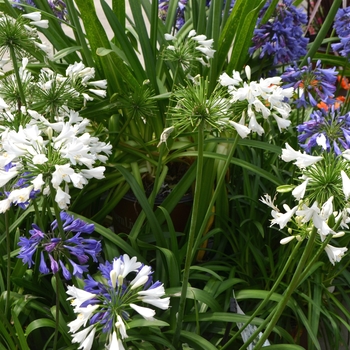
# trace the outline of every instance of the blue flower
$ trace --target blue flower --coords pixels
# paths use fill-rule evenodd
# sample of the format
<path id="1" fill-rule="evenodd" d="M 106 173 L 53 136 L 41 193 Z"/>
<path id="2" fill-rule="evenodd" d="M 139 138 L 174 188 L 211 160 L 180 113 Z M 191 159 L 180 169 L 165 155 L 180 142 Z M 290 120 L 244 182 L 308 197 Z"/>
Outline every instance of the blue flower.
<path id="1" fill-rule="evenodd" d="M 321 61 L 319 60 L 314 67 L 309 57 L 308 61 L 308 65 L 300 68 L 295 65 L 294 67 L 291 66 L 286 68 L 285 72 L 281 76 L 282 80 L 286 83 L 283 87 L 286 88 L 293 87 L 298 95 L 295 101 L 297 108 L 311 106 L 315 107 L 319 101 L 326 101 L 333 97 L 336 90 L 337 72 L 334 67 L 325 69 L 321 68 Z"/>
<path id="2" fill-rule="evenodd" d="M 178 4 L 175 22 L 175 29 L 178 30 L 184 25 L 185 21 L 184 12 L 185 14 L 185 9 L 187 2 L 187 0 L 181 0 L 177 2 L 179 3 Z M 165 21 L 167 16 L 169 3 L 169 0 L 164 0 L 166 1 L 159 0 L 159 6 L 158 4 L 159 14 L 159 19 L 160 17 L 164 23 Z"/>
<path id="3" fill-rule="evenodd" d="M 51 232 L 45 234 L 37 225 L 33 224 L 29 232 L 31 238 L 21 237 L 18 244 L 21 248 L 17 257 L 23 260 L 23 263 L 30 267 L 34 264 L 33 257 L 36 251 L 40 251 L 40 258 L 39 271 L 44 274 L 51 272 L 56 273 L 62 269 L 63 276 L 66 280 L 71 279 L 72 275 L 78 278 L 82 278 L 83 273 L 88 271 L 88 265 L 86 265 L 90 256 L 95 263 L 97 261 L 97 257 L 101 250 L 101 243 L 93 238 L 85 238 L 80 235 L 85 234 L 91 234 L 94 230 L 94 225 L 85 223 L 82 219 L 74 219 L 74 216 L 70 215 L 65 212 L 61 212 L 60 216 L 62 221 L 64 234 L 63 238 L 54 236 L 58 227 L 57 220 L 54 220 L 51 225 Z M 72 271 L 67 268 L 67 265 L 71 267 Z"/>
<path id="4" fill-rule="evenodd" d="M 323 109 L 319 109 L 312 112 L 309 120 L 298 126 L 297 127 L 299 144 L 307 153 L 312 154 L 313 149 L 321 147 L 329 153 L 332 149 L 336 155 L 340 155 L 342 151 L 350 148 L 350 111 L 344 115 L 341 115 L 341 110 L 333 106 L 327 110 Z"/>
<path id="5" fill-rule="evenodd" d="M 272 1 L 268 1 L 263 8 L 259 16 L 257 27 L 254 32 L 253 40 L 253 45 L 248 51 L 252 56 L 257 50 L 259 53 L 259 58 L 268 57 L 273 57 L 273 65 L 292 63 L 307 53 L 306 47 L 308 43 L 308 39 L 304 37 L 302 26 L 307 23 L 307 18 L 306 14 L 292 4 L 292 0 L 284 0 L 278 4 L 271 19 L 263 24 L 259 24 L 271 2 Z"/>
<path id="6" fill-rule="evenodd" d="M 331 45 L 334 51 L 339 52 L 340 55 L 344 57 L 349 57 L 350 51 L 350 6 L 345 8 L 339 8 L 334 20 L 334 28 L 340 40 L 340 43 L 333 44 Z"/>

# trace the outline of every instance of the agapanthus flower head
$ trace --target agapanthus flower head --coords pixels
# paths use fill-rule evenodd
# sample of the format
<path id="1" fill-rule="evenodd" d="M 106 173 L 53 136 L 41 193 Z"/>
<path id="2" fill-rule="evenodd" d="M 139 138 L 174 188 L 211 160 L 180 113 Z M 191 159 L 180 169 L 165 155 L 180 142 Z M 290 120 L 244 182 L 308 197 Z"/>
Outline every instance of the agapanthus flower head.
<path id="1" fill-rule="evenodd" d="M 317 109 L 312 112 L 308 120 L 297 126 L 299 144 L 307 153 L 311 154 L 314 149 L 323 150 L 329 152 L 333 152 L 337 155 L 339 155 L 345 150 L 350 149 L 350 112 L 346 113 L 342 115 L 341 110 L 333 106 L 327 110 L 323 109 Z"/>
<path id="2" fill-rule="evenodd" d="M 106 333 L 107 342 L 105 348 L 114 349 L 124 349 L 123 340 L 128 337 L 127 331 L 127 323 L 132 317 L 139 315 L 150 322 L 154 321 L 155 309 L 144 306 L 146 304 L 165 310 L 169 308 L 169 297 L 163 298 L 165 292 L 163 284 L 158 281 L 153 283 L 152 276 L 153 272 L 151 267 L 138 262 L 136 257 L 131 258 L 125 254 L 111 261 L 104 264 L 100 264 L 99 268 L 101 276 L 95 279 L 91 276 L 84 280 L 85 284 L 84 289 L 80 289 L 73 286 L 68 286 L 67 293 L 71 302 L 74 307 L 74 312 L 78 314 L 77 319 L 69 323 L 70 333 L 74 333 L 72 343 L 89 344 L 83 348 L 86 350 L 91 350 L 94 335 L 98 332 Z"/>
<path id="3" fill-rule="evenodd" d="M 39 272 L 43 274 L 56 273 L 62 270 L 63 277 L 67 280 L 71 279 L 72 275 L 78 278 L 82 278 L 83 273 L 88 271 L 88 263 L 90 259 L 97 263 L 97 257 L 101 250 L 101 243 L 93 238 L 86 238 L 86 234 L 90 235 L 94 230 L 94 225 L 86 223 L 82 219 L 77 219 L 65 212 L 60 212 L 60 218 L 63 228 L 63 232 L 59 233 L 57 219 L 52 222 L 49 232 L 45 232 L 34 223 L 30 232 L 30 237 L 21 237 L 18 244 L 21 248 L 17 257 L 31 268 L 34 264 L 34 260 L 39 261 L 37 254 L 40 254 Z"/>
<path id="4" fill-rule="evenodd" d="M 35 44 L 41 41 L 37 33 L 36 27 L 40 26 L 48 28 L 48 20 L 41 20 L 41 16 L 40 13 L 34 13 L 33 17 L 29 14 L 19 16 L 15 19 L 1 12 L 0 21 L 0 59 L 2 59 L 11 52 L 13 52 L 15 57 L 10 58 L 20 60 L 24 57 L 28 57 L 29 53 L 32 52 L 37 51 L 38 54 L 43 53 Z"/>
<path id="5" fill-rule="evenodd" d="M 247 127 L 253 132 L 257 132 L 260 136 L 265 132 L 264 127 L 258 123 L 258 118 L 265 120 L 271 117 L 275 120 L 280 131 L 289 127 L 291 122 L 288 118 L 291 112 L 291 108 L 288 102 L 293 93 L 293 88 L 283 89 L 281 86 L 281 78 L 277 76 L 255 81 L 243 81 L 238 71 L 233 71 L 232 78 L 225 73 L 220 76 L 219 81 L 220 84 L 227 87 L 230 96 L 230 100 L 233 105 L 234 115 L 239 117 L 240 124 L 248 123 Z M 246 66 L 246 75 L 250 76 L 250 69 Z"/>
<path id="6" fill-rule="evenodd" d="M 265 23 L 260 23 L 267 9 L 272 1 L 267 2 L 261 11 L 252 41 L 253 45 L 249 51 L 252 56 L 255 52 L 259 54 L 259 58 L 267 57 L 272 58 L 274 66 L 281 64 L 287 64 L 298 60 L 307 52 L 306 47 L 309 39 L 304 37 L 302 26 L 307 23 L 307 17 L 303 10 L 292 5 L 292 0 L 282 0 L 277 5 L 272 17 Z"/>
<path id="7" fill-rule="evenodd" d="M 213 40 L 208 38 L 204 35 L 197 35 L 196 30 L 191 30 L 186 39 L 179 38 L 175 35 L 165 34 L 165 39 L 172 44 L 168 45 L 163 52 L 164 59 L 167 61 L 173 62 L 179 65 L 183 70 L 182 74 L 184 77 L 191 76 L 196 76 L 199 72 L 194 70 L 198 65 L 198 63 L 205 66 L 209 66 L 210 59 L 214 57 L 215 51 L 212 47 L 213 45 Z"/>
<path id="8" fill-rule="evenodd" d="M 347 181 L 349 174 L 350 176 L 349 165 L 350 158 L 348 155 L 349 150 L 344 151 L 340 155 L 336 155 L 335 152 L 323 152 L 319 155 L 310 155 L 300 150 L 296 151 L 287 143 L 286 148 L 282 149 L 282 154 L 281 158 L 286 162 L 296 161 L 294 163 L 299 169 L 298 183 L 295 187 L 291 186 L 292 194 L 297 201 L 302 200 L 308 203 L 316 202 L 321 203 L 326 202 L 328 198 L 333 197 L 334 210 L 340 212 L 348 205 L 348 201 L 350 194 L 350 180 Z"/>
<path id="9" fill-rule="evenodd" d="M 282 75 L 282 79 L 285 83 L 284 88 L 288 88 L 293 87 L 296 93 L 295 102 L 298 108 L 311 106 L 315 107 L 319 101 L 325 101 L 334 96 L 334 92 L 336 91 L 337 73 L 335 67 L 331 68 L 321 68 L 321 62 L 319 59 L 314 66 L 309 57 L 308 61 L 308 65 L 300 68 L 295 65 L 294 67 L 287 67 L 285 71 Z"/>
<path id="10" fill-rule="evenodd" d="M 350 44 L 349 40 L 350 34 L 350 6 L 345 8 L 339 8 L 336 15 L 334 19 L 334 24 L 333 26 L 340 40 L 340 42 L 331 45 L 333 50 L 339 53 L 340 55 L 349 59 L 350 51 Z"/>
<path id="11" fill-rule="evenodd" d="M 310 234 L 313 229 L 316 229 L 318 235 L 314 243 L 318 245 L 325 241 L 329 242 L 331 239 L 341 237 L 345 232 L 335 232 L 332 227 L 335 222 L 333 204 L 333 196 L 329 197 L 324 203 L 319 203 L 316 201 L 309 205 L 308 201 L 301 201 L 291 209 L 287 204 L 283 204 L 284 212 L 280 211 L 273 202 L 268 194 L 266 195 L 260 200 L 265 204 L 272 208 L 271 214 L 273 218 L 271 221 L 271 226 L 278 225 L 280 229 L 288 227 L 289 235 L 279 241 L 282 244 L 287 244 L 295 239 L 299 241 L 309 238 Z M 339 262 L 341 258 L 347 250 L 347 248 L 337 248 L 327 244 L 325 250 L 331 263 L 333 264 L 337 261 Z M 347 211 L 343 210 L 336 219 L 338 221 L 348 222 L 349 220 Z"/>
<path id="12" fill-rule="evenodd" d="M 55 201 L 61 209 L 66 209 L 70 203 L 69 186 L 82 189 L 92 178 L 103 179 L 105 167 L 99 165 L 106 162 L 111 150 L 111 145 L 101 141 L 88 133 L 86 129 L 90 122 L 79 116 L 78 112 L 70 111 L 60 117 L 59 121 L 51 123 L 41 115 L 34 111 L 28 110 L 29 114 L 32 118 L 32 122 L 15 130 L 10 127 L 6 127 L 1 134 L 0 169 L 5 173 L 5 167 L 11 162 L 13 167 L 8 175 L 16 173 L 19 178 L 23 177 L 23 174 L 29 172 L 32 178 L 29 182 L 30 186 L 28 187 L 45 195 L 55 196 Z M 19 201 L 12 190 L 5 201 L 11 200 L 10 204 Z M 5 176 L 5 182 L 0 183 L 4 186 L 15 177 Z"/>

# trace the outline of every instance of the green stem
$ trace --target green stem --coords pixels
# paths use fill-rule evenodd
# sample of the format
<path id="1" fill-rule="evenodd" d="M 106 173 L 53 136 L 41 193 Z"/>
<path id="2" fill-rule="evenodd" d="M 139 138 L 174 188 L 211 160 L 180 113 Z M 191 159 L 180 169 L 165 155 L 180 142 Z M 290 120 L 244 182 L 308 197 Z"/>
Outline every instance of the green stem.
<path id="1" fill-rule="evenodd" d="M 7 289 L 6 294 L 5 315 L 6 318 L 9 315 L 10 303 L 11 279 L 10 281 L 11 270 L 11 249 L 10 240 L 9 225 L 8 212 L 7 210 L 4 214 L 5 220 L 6 239 L 7 253 L 7 270 L 6 283 Z"/>
<path id="2" fill-rule="evenodd" d="M 255 349 L 260 349 L 272 331 L 278 321 L 280 317 L 292 294 L 299 284 L 300 280 L 300 276 L 302 272 L 311 253 L 314 246 L 315 237 L 317 233 L 317 229 L 314 227 L 308 240 L 307 244 L 296 269 L 292 279 L 289 284 L 283 297 L 277 305 L 276 310 L 272 318 L 268 324 L 263 334 L 256 344 Z M 249 345 L 248 340 L 246 343 L 241 349 L 242 350 L 246 348 Z"/>
<path id="3" fill-rule="evenodd" d="M 10 53 L 10 57 L 13 65 L 14 71 L 16 78 L 18 89 L 20 97 L 20 101 L 18 101 L 18 111 L 20 111 L 20 107 L 22 106 L 26 106 L 26 101 L 24 93 L 21 79 L 19 73 L 19 69 L 18 65 L 17 60 L 14 49 L 12 46 L 9 46 Z"/>
<path id="4" fill-rule="evenodd" d="M 176 327 L 173 340 L 173 345 L 176 346 L 179 344 L 179 341 L 184 314 L 188 285 L 191 264 L 192 262 L 192 248 L 194 243 L 196 239 L 196 235 L 198 215 L 198 209 L 200 206 L 200 192 L 202 181 L 203 168 L 204 158 L 203 154 L 204 150 L 204 121 L 202 121 L 198 128 L 198 150 L 195 187 L 192 210 L 191 221 L 188 240 L 183 277 L 181 293 Z"/>
<path id="5" fill-rule="evenodd" d="M 275 291 L 279 285 L 283 278 L 287 272 L 291 264 L 294 260 L 297 253 L 303 241 L 299 241 L 294 248 L 278 278 L 275 282 L 270 291 L 254 312 L 247 321 L 235 334 L 221 349 L 223 350 L 228 348 L 230 345 L 243 331 L 259 313 L 268 302 L 269 302 L 272 295 Z M 255 338 L 263 327 L 263 325 L 261 325 L 254 334 L 254 338 L 251 340 L 255 339 Z M 272 317 L 272 313 L 265 321 L 266 322 Z"/>
<path id="6" fill-rule="evenodd" d="M 59 329 L 59 310 L 60 306 L 59 297 L 59 288 L 58 281 L 60 277 L 59 276 L 58 272 L 56 272 L 55 275 L 55 285 L 56 291 L 55 289 L 56 297 L 56 301 L 55 320 L 55 329 L 53 345 L 53 350 L 56 350 L 57 348 L 58 337 Z"/>

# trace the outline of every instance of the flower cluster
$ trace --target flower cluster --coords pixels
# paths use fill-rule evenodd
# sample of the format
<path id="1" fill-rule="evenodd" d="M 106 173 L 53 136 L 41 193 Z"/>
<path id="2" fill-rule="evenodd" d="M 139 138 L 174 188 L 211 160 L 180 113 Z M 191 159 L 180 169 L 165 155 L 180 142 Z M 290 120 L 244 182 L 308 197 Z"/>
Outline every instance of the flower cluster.
<path id="1" fill-rule="evenodd" d="M 184 72 L 185 75 L 190 74 L 192 69 L 195 64 L 199 62 L 205 66 L 209 66 L 209 60 L 214 57 L 215 50 L 212 49 L 213 39 L 209 39 L 204 35 L 197 35 L 196 30 L 191 30 L 187 36 L 186 40 L 181 39 L 175 36 L 169 34 L 165 34 L 165 39 L 172 42 L 172 45 L 168 45 L 163 53 L 165 60 L 179 63 Z"/>
<path id="2" fill-rule="evenodd" d="M 297 108 L 310 106 L 315 107 L 319 101 L 323 101 L 328 102 L 333 97 L 336 90 L 337 74 L 334 67 L 332 68 L 321 68 L 321 61 L 317 61 L 315 67 L 309 58 L 308 60 L 308 65 L 300 68 L 296 66 L 287 67 L 285 71 L 282 75 L 282 80 L 286 83 L 283 87 L 288 88 L 293 87 L 297 94 L 295 101 Z"/>
<path id="3" fill-rule="evenodd" d="M 140 302 L 154 306 L 164 310 L 168 309 L 169 305 L 169 297 L 163 298 L 165 291 L 162 283 L 158 282 L 152 283 L 152 276 L 153 272 L 150 266 L 144 265 L 137 261 L 136 257 L 131 258 L 125 254 L 109 262 L 100 265 L 101 278 L 95 279 L 90 276 L 86 279 L 84 289 L 79 289 L 74 286 L 68 286 L 67 294 L 71 297 L 68 298 L 74 307 L 74 312 L 78 314 L 77 319 L 69 323 L 70 333 L 74 333 L 72 343 L 80 343 L 80 348 L 86 350 L 90 350 L 93 344 L 95 333 L 102 330 L 102 332 L 107 334 L 107 339 L 106 348 L 111 349 L 124 349 L 123 342 L 128 336 L 126 331 L 127 327 L 127 323 L 131 318 L 131 312 L 135 312 L 150 322 L 154 320 L 155 310 L 150 308 L 138 305 Z M 86 328 L 79 331 L 82 326 Z M 86 326 L 89 321 L 89 327 Z"/>
<path id="4" fill-rule="evenodd" d="M 41 12 L 31 12 L 33 13 L 21 15 L 15 19 L 3 13 L 0 14 L 0 58 L 2 62 L 1 69 L 8 61 L 7 56 L 13 52 L 14 56 L 12 59 L 21 59 L 35 52 L 39 49 L 46 51 L 47 47 L 42 44 L 37 32 L 37 27 L 48 28 L 48 20 L 41 20 Z"/>
<path id="5" fill-rule="evenodd" d="M 179 0 L 178 3 L 174 28 L 177 30 L 181 29 L 185 22 L 185 18 L 184 15 L 185 9 L 187 2 L 187 0 Z M 167 13 L 168 15 L 169 0 L 159 0 L 158 11 L 159 18 L 164 22 L 166 21 Z"/>
<path id="6" fill-rule="evenodd" d="M 346 150 L 338 156 L 334 152 L 324 153 L 319 156 L 314 156 L 294 150 L 287 142 L 286 148 L 282 150 L 281 159 L 286 162 L 293 162 L 298 167 L 301 174 L 299 178 L 301 183 L 293 189 L 292 194 L 296 200 L 302 200 L 309 203 L 314 202 L 323 203 L 327 201 L 330 197 L 334 197 L 334 206 L 337 211 L 342 211 L 348 207 L 348 201 L 350 194 L 349 165 L 350 155 L 350 151 Z"/>
<path id="7" fill-rule="evenodd" d="M 80 219 L 75 219 L 74 216 L 62 211 L 60 215 L 63 231 L 63 238 L 59 230 L 59 225 L 57 219 L 52 222 L 50 232 L 46 233 L 35 224 L 32 225 L 32 230 L 29 231 L 31 238 L 21 237 L 18 244 L 21 248 L 18 257 L 31 268 L 34 263 L 33 255 L 40 252 L 40 259 L 39 270 L 41 274 L 56 273 L 61 269 L 63 276 L 66 280 L 70 280 L 72 275 L 78 278 L 82 278 L 83 272 L 88 272 L 88 267 L 87 263 L 90 256 L 94 262 L 97 262 L 97 256 L 101 250 L 101 243 L 95 239 L 82 237 L 82 234 L 91 234 L 94 230 L 94 225 L 86 223 Z M 72 273 L 67 267 L 68 264 L 73 269 Z"/>
<path id="8" fill-rule="evenodd" d="M 14 203 L 27 203 L 32 190 L 41 192 L 45 195 L 51 194 L 55 196 L 55 200 L 61 209 L 66 209 L 70 202 L 69 183 L 78 188 L 83 188 L 91 178 L 101 179 L 105 170 L 104 166 L 94 166 L 98 163 L 106 163 L 107 157 L 111 152 L 111 145 L 101 141 L 96 137 L 92 136 L 86 131 L 89 121 L 80 117 L 79 113 L 71 110 L 62 115 L 60 121 L 50 123 L 46 118 L 34 111 L 28 109 L 28 114 L 33 120 L 24 126 L 19 126 L 18 130 L 8 127 L 3 128 L 1 134 L 0 165 L 0 171 L 5 175 L 1 182 L 2 186 L 8 185 L 9 181 L 17 176 L 22 178 L 24 173 L 28 174 L 26 182 L 28 186 L 9 193 L 6 198 L 0 201 L 0 212 L 5 212 Z M 11 168 L 7 171 L 7 167 L 11 162 Z"/>
<path id="9" fill-rule="evenodd" d="M 48 68 L 41 69 L 38 79 L 34 79 L 34 77 L 27 68 L 28 59 L 23 57 L 22 65 L 19 69 L 19 74 L 21 81 L 21 87 L 27 100 L 21 102 L 26 104 L 27 108 L 31 108 L 43 114 L 49 114 L 50 118 L 59 118 L 59 113 L 64 113 L 67 108 L 72 109 L 79 109 L 86 104 L 87 101 L 92 101 L 95 96 L 104 98 L 106 95 L 107 81 L 103 80 L 94 81 L 95 72 L 94 68 L 87 67 L 81 62 L 77 62 L 67 67 L 65 76 L 54 72 Z M 0 85 L 1 90 L 0 95 L 9 105 L 9 109 L 13 111 L 18 109 L 19 89 L 15 74 L 11 74 L 4 79 Z"/>
<path id="10" fill-rule="evenodd" d="M 271 116 L 274 118 L 280 131 L 288 127 L 292 123 L 288 119 L 291 111 L 291 107 L 287 101 L 293 95 L 293 88 L 285 89 L 281 87 L 281 78 L 276 76 L 264 79 L 262 78 L 258 81 L 250 81 L 250 67 L 246 66 L 246 75 L 249 81 L 243 81 L 239 72 L 234 71 L 231 78 L 226 72 L 219 77 L 219 82 L 222 86 L 226 86 L 231 97 L 231 101 L 236 109 L 236 115 L 243 116 L 238 123 L 245 125 L 246 121 L 245 118 L 248 117 L 248 127 L 250 131 L 256 132 L 261 136 L 264 132 L 264 128 L 257 122 L 257 117 L 262 115 L 263 119 L 267 119 Z"/>
<path id="11" fill-rule="evenodd" d="M 293 0 L 283 0 L 278 3 L 272 17 L 265 23 L 261 23 L 261 20 L 272 1 L 268 1 L 260 13 L 256 29 L 254 30 L 253 45 L 249 51 L 252 56 L 255 53 L 259 54 L 259 58 L 269 57 L 273 59 L 273 64 L 276 66 L 280 64 L 285 64 L 293 62 L 300 59 L 306 52 L 306 47 L 308 43 L 308 39 L 304 37 L 302 28 L 307 22 L 307 15 L 300 9 L 292 5 Z"/>
<path id="12" fill-rule="evenodd" d="M 332 238 L 337 238 L 344 235 L 344 231 L 336 232 L 327 224 L 334 218 L 333 203 L 333 197 L 331 196 L 327 201 L 320 205 L 316 201 L 310 206 L 304 201 L 291 208 L 286 204 L 283 205 L 285 212 L 283 213 L 274 205 L 273 201 L 269 195 L 265 195 L 261 200 L 265 204 L 272 208 L 271 214 L 273 218 L 271 222 L 271 226 L 278 225 L 281 230 L 288 225 L 291 221 L 295 227 L 288 229 L 291 233 L 296 232 L 294 234 L 282 239 L 279 243 L 286 244 L 294 239 L 301 240 L 307 239 L 310 235 L 311 229 L 316 228 L 321 244 L 327 240 L 327 242 Z M 345 247 L 339 247 L 333 246 L 327 243 L 325 246 L 325 250 L 328 256 L 329 260 L 333 265 L 341 260 L 342 257 L 348 249 Z M 336 221 L 349 222 L 348 212 L 344 211 L 336 217 Z M 345 224 L 347 228 L 349 227 Z"/>
<path id="13" fill-rule="evenodd" d="M 302 124 L 297 126 L 299 144 L 307 153 L 311 154 L 312 150 L 320 146 L 324 150 L 329 151 L 333 150 L 336 155 L 340 155 L 342 151 L 350 148 L 350 112 L 342 115 L 341 110 L 333 107 L 327 110 L 323 109 L 315 110 L 311 113 L 309 119 Z"/>
<path id="14" fill-rule="evenodd" d="M 344 57 L 349 58 L 350 50 L 350 44 L 349 40 L 350 30 L 350 6 L 345 8 L 339 8 L 334 20 L 334 28 L 340 40 L 340 43 L 332 44 L 333 50 L 340 53 Z"/>

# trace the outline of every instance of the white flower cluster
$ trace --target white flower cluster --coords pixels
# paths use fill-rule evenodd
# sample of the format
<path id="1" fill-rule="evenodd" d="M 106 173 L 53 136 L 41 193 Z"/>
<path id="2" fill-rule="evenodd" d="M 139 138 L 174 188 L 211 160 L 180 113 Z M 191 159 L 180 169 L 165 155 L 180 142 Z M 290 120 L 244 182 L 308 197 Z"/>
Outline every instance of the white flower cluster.
<path id="1" fill-rule="evenodd" d="M 80 190 L 92 178 L 100 179 L 104 177 L 105 166 L 94 166 L 100 162 L 104 163 L 111 152 L 111 145 L 107 144 L 92 136 L 86 131 L 89 121 L 80 117 L 78 112 L 72 111 L 67 111 L 65 116 L 61 116 L 60 121 L 51 123 L 43 116 L 32 110 L 28 110 L 28 114 L 32 117 L 32 122 L 15 130 L 9 127 L 3 128 L 1 135 L 0 161 L 1 187 L 5 186 L 14 177 L 25 178 L 28 186 L 13 190 L 8 188 L 9 195 L 4 199 L 0 201 L 0 213 L 6 212 L 12 204 L 26 203 L 30 199 L 31 191 L 40 191 L 46 195 L 50 193 L 50 186 L 56 191 L 55 200 L 61 209 L 67 209 L 70 202 L 69 183 Z"/>
<path id="2" fill-rule="evenodd" d="M 248 82 L 242 80 L 239 72 L 234 71 L 232 77 L 225 73 L 220 76 L 219 83 L 223 86 L 228 87 L 228 91 L 231 96 L 231 103 L 244 102 L 245 106 L 239 125 L 246 125 L 246 115 L 248 118 L 248 127 L 249 131 L 257 132 L 261 136 L 264 132 L 264 128 L 257 122 L 257 116 L 262 116 L 264 120 L 271 116 L 276 120 L 279 130 L 288 128 L 291 122 L 288 118 L 291 111 L 291 106 L 285 101 L 293 95 L 293 88 L 285 89 L 281 88 L 281 78 L 276 76 L 264 79 L 262 77 L 259 82 L 255 81 L 249 81 L 251 74 L 250 67 L 247 65 L 245 69 Z"/>
<path id="3" fill-rule="evenodd" d="M 328 235 L 332 235 L 332 238 L 337 238 L 344 235 L 344 231 L 336 232 L 328 226 L 328 220 L 332 214 L 332 216 L 336 216 L 336 221 L 340 221 L 340 227 L 344 228 L 348 228 L 347 224 L 349 221 L 347 210 L 339 213 L 333 211 L 333 197 L 330 197 L 322 206 L 315 202 L 309 207 L 305 202 L 299 202 L 299 204 L 291 208 L 286 204 L 282 205 L 285 211 L 283 214 L 273 203 L 273 201 L 269 195 L 265 194 L 260 200 L 265 204 L 272 208 L 271 214 L 273 218 L 271 221 L 271 226 L 278 225 L 280 229 L 286 227 L 289 222 L 294 221 L 298 226 L 298 234 L 289 236 L 280 241 L 281 244 L 286 244 L 294 239 L 301 240 L 306 238 L 301 232 L 309 232 L 310 228 L 315 227 L 322 242 L 324 242 Z M 331 263 L 334 265 L 335 263 L 340 261 L 342 257 L 348 249 L 345 247 L 337 247 L 327 244 L 325 250 Z M 304 226 L 304 230 L 300 229 Z"/>
<path id="4" fill-rule="evenodd" d="M 186 70 L 188 63 L 187 61 L 196 60 L 205 66 L 209 66 L 209 59 L 213 58 L 216 50 L 212 49 L 213 39 L 209 39 L 204 35 L 197 35 L 196 30 L 191 30 L 187 37 L 188 41 L 184 41 L 184 40 L 177 37 L 169 34 L 165 34 L 165 39 L 168 41 L 172 41 L 174 45 L 167 45 L 166 49 L 174 52 L 174 57 L 176 57 L 180 60 Z M 194 50 L 200 52 L 201 54 L 200 56 L 196 55 L 191 49 L 193 43 Z"/>

